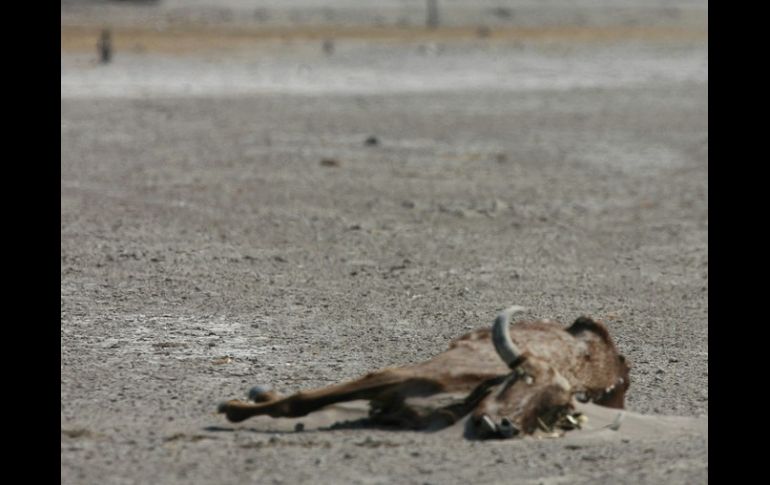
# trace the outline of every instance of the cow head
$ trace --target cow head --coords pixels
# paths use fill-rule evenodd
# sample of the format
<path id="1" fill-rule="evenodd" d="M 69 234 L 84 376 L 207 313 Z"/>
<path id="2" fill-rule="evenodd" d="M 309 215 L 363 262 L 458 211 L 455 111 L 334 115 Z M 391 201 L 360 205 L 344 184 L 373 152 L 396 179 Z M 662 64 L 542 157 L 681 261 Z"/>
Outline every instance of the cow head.
<path id="1" fill-rule="evenodd" d="M 629 385 L 629 368 L 624 357 L 618 353 L 606 329 L 602 324 L 585 317 L 578 318 L 570 327 L 564 329 L 586 349 L 584 362 L 578 365 L 565 359 L 566 363 L 521 351 L 511 339 L 509 329 L 509 320 L 512 314 L 524 308 L 514 307 L 500 314 L 495 321 L 492 331 L 492 338 L 498 355 L 513 371 L 490 390 L 474 409 L 466 431 L 467 437 L 484 439 L 495 438 L 508 438 L 521 434 L 532 434 L 538 430 L 549 432 L 560 429 L 571 429 L 580 426 L 574 411 L 574 399 L 593 402 L 608 407 L 623 408 L 625 394 Z M 567 371 L 571 374 L 573 383 L 564 376 Z"/>

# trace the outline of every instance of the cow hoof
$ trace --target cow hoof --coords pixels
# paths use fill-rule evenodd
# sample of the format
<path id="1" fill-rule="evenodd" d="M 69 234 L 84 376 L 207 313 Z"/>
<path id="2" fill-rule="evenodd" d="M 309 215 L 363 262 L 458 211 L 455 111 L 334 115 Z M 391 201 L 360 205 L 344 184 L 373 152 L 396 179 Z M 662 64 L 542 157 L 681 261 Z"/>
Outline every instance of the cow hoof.
<path id="1" fill-rule="evenodd" d="M 251 388 L 248 392 L 248 399 L 253 402 L 258 403 L 266 402 L 274 399 L 278 396 L 267 387 L 258 385 Z"/>

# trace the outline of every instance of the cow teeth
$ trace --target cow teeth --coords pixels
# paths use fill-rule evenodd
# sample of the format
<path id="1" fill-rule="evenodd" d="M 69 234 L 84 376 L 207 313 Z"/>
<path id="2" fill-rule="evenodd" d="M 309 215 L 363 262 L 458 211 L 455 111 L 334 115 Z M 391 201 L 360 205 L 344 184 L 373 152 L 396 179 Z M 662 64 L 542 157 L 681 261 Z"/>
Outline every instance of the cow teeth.
<path id="1" fill-rule="evenodd" d="M 537 417 L 537 421 L 539 426 L 542 431 L 550 433 L 551 431 L 552 433 L 552 429 L 548 426 L 546 424 L 540 417 Z"/>
<path id="2" fill-rule="evenodd" d="M 488 436 L 493 434 L 497 432 L 497 427 L 493 421 L 489 416 L 485 414 L 481 418 L 479 422 L 479 427 L 481 431 L 483 436 Z"/>
<path id="3" fill-rule="evenodd" d="M 573 429 L 577 428 L 579 429 L 581 425 L 579 421 L 574 417 L 568 414 L 564 416 L 566 420 L 569 424 L 568 428 Z"/>

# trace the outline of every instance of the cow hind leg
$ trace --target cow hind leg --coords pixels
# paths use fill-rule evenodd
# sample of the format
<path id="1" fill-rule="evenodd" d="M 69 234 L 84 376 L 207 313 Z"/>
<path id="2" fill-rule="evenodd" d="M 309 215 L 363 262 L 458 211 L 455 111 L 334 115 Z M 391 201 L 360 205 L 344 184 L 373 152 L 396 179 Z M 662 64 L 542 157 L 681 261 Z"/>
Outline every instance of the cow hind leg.
<path id="1" fill-rule="evenodd" d="M 415 388 L 422 388 L 433 393 L 434 389 L 426 389 L 424 385 L 416 385 L 415 379 L 396 370 L 391 370 L 370 374 L 357 380 L 309 391 L 304 391 L 282 398 L 276 394 L 261 388 L 250 391 L 251 402 L 236 400 L 227 401 L 219 405 L 218 412 L 225 414 L 230 422 L 240 422 L 253 416 L 266 415 L 273 417 L 301 417 L 331 404 L 362 399 L 379 401 L 384 396 L 399 398 L 404 394 L 412 394 Z"/>

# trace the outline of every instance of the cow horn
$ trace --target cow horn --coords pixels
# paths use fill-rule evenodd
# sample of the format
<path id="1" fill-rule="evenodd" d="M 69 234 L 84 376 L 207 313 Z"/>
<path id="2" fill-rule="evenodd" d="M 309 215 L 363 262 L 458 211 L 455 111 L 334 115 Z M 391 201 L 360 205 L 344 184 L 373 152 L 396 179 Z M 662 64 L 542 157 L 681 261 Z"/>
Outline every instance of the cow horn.
<path id="1" fill-rule="evenodd" d="M 509 331 L 509 322 L 512 315 L 527 310 L 523 307 L 519 306 L 512 306 L 498 314 L 493 325 L 492 334 L 492 338 L 496 351 L 501 358 L 510 368 L 514 368 L 518 364 L 521 357 L 521 352 L 511 339 Z"/>

